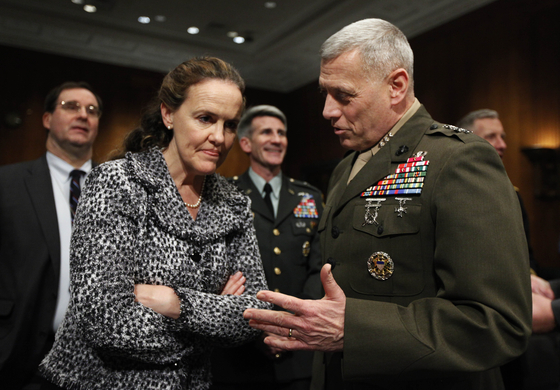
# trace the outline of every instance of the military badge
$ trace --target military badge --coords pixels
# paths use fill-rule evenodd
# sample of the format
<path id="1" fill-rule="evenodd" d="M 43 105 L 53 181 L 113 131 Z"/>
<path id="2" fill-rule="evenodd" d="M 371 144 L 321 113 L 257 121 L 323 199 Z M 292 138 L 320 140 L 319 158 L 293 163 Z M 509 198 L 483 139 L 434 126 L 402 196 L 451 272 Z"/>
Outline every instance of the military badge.
<path id="1" fill-rule="evenodd" d="M 310 243 L 311 242 L 307 241 L 303 244 L 302 248 L 302 252 L 305 257 L 308 257 L 310 252 Z"/>
<path id="2" fill-rule="evenodd" d="M 375 224 L 376 226 L 379 225 L 377 219 L 379 211 L 381 207 L 381 202 L 385 201 L 385 198 L 377 198 L 373 199 L 369 198 L 370 199 L 366 199 L 364 222 L 362 226 Z"/>
<path id="3" fill-rule="evenodd" d="M 312 195 L 308 193 L 303 193 L 301 199 L 299 203 L 293 211 L 295 218 L 318 218 L 318 213 L 316 205 Z"/>
<path id="4" fill-rule="evenodd" d="M 407 207 L 404 206 L 407 200 L 408 201 L 413 199 L 411 198 L 401 198 L 397 197 L 395 198 L 398 202 L 399 200 L 399 208 L 395 207 L 394 211 L 397 213 L 398 217 L 403 217 L 403 213 L 407 214 Z"/>
<path id="5" fill-rule="evenodd" d="M 378 280 L 382 281 L 386 280 L 392 276 L 394 271 L 394 262 L 388 254 L 384 252 L 374 252 L 369 258 L 367 262 L 368 273 L 369 272 L 371 276 Z"/>
<path id="6" fill-rule="evenodd" d="M 415 156 L 408 159 L 406 163 L 399 164 L 396 169 L 395 173 L 389 175 L 380 180 L 374 185 L 368 187 L 365 191 L 361 193 L 361 197 L 388 196 L 392 195 L 421 194 L 425 178 L 430 161 L 423 159 L 428 152 L 420 151 Z"/>

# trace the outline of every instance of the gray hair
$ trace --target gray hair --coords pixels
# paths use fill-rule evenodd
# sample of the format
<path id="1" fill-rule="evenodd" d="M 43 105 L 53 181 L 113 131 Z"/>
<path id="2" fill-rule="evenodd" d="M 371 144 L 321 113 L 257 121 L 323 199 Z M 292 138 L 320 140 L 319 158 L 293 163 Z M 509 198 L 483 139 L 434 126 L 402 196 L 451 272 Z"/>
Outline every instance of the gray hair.
<path id="1" fill-rule="evenodd" d="M 469 113 L 457 122 L 457 126 L 465 129 L 473 131 L 474 129 L 474 122 L 478 119 L 483 119 L 488 118 L 495 119 L 499 119 L 498 112 L 490 109 L 478 109 L 480 110 L 473 111 Z"/>
<path id="2" fill-rule="evenodd" d="M 353 23 L 345 27 L 326 40 L 322 45 L 320 53 L 322 60 L 326 61 L 334 59 L 347 52 L 357 49 L 361 56 L 366 71 L 370 71 L 379 78 L 383 78 L 387 76 L 393 71 L 399 68 L 405 68 L 410 78 L 411 90 L 413 85 L 413 68 L 414 56 L 408 40 L 401 30 L 392 24 L 382 19 L 370 18 Z"/>
<path id="3" fill-rule="evenodd" d="M 287 121 L 286 117 L 283 112 L 276 107 L 269 105 L 258 105 L 260 106 L 255 106 L 246 110 L 241 118 L 238 126 L 237 135 L 239 140 L 244 137 L 250 138 L 253 131 L 252 127 L 252 123 L 253 119 L 257 117 L 268 116 L 275 117 L 282 121 L 287 131 Z"/>

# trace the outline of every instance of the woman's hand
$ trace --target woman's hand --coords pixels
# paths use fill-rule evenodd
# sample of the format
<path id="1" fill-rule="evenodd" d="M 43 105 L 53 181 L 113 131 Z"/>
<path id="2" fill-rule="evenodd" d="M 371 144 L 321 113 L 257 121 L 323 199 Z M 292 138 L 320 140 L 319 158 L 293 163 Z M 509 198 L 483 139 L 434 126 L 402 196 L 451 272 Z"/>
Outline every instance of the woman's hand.
<path id="1" fill-rule="evenodd" d="M 178 319 L 180 315 L 180 301 L 174 290 L 171 288 L 166 286 L 158 285 L 136 284 L 134 289 L 134 293 L 136 297 L 135 301 L 140 303 L 145 306 L 150 308 L 160 314 L 174 319 Z"/>
<path id="2" fill-rule="evenodd" d="M 241 271 L 239 271 L 234 274 L 230 276 L 220 295 L 225 295 L 229 294 L 234 295 L 240 295 L 244 292 L 245 288 L 244 284 L 246 280 Z"/>

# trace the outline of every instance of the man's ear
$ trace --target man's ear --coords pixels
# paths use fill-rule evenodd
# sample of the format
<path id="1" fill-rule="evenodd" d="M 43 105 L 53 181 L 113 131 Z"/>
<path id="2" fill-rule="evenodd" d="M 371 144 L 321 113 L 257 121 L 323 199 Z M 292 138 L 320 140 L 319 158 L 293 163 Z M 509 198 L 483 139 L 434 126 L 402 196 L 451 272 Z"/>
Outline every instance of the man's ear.
<path id="1" fill-rule="evenodd" d="M 252 150 L 252 147 L 250 139 L 247 137 L 242 137 L 239 141 L 240 146 L 244 153 L 250 154 Z"/>
<path id="2" fill-rule="evenodd" d="M 395 105 L 399 104 L 406 96 L 408 92 L 409 82 L 409 76 L 406 70 L 402 68 L 400 68 L 393 71 L 388 77 L 388 79 L 390 90 L 391 104 Z"/>
<path id="3" fill-rule="evenodd" d="M 45 112 L 42 117 L 43 126 L 47 129 L 50 130 L 51 124 L 52 113 L 48 112 Z"/>
<path id="4" fill-rule="evenodd" d="M 161 113 L 164 125 L 169 128 L 169 126 L 173 127 L 173 115 L 174 113 L 162 102 L 160 106 Z"/>

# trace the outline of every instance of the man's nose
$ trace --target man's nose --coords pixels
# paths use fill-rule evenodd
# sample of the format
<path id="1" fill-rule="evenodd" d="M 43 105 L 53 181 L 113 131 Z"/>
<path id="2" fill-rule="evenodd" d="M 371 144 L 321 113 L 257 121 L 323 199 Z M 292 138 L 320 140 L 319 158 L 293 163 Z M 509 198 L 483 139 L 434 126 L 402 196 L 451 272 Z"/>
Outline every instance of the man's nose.
<path id="1" fill-rule="evenodd" d="M 498 143 L 498 148 L 503 149 L 501 150 L 505 150 L 507 149 L 507 145 L 504 139 L 503 138 L 499 138 Z"/>
<path id="2" fill-rule="evenodd" d="M 327 95 L 323 111 L 323 117 L 328 120 L 339 117 L 340 115 L 340 110 L 338 107 L 338 105 L 335 100 L 329 95 Z"/>

